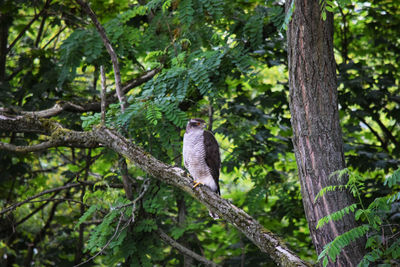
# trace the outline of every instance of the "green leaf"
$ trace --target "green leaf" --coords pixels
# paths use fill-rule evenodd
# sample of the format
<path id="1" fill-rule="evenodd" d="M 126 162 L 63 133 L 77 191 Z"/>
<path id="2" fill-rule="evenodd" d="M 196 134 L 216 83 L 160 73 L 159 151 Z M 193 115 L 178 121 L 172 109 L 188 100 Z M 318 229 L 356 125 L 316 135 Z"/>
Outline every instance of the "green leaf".
<path id="1" fill-rule="evenodd" d="M 74 229 L 77 229 L 80 225 L 81 224 L 86 221 L 87 221 L 87 219 L 99 209 L 99 206 L 97 205 L 93 205 L 87 210 L 86 211 L 83 215 L 82 215 L 78 221 L 79 222 L 75 225 Z"/>
<path id="2" fill-rule="evenodd" d="M 323 260 L 323 266 L 326 267 L 328 265 L 329 261 L 327 256 L 325 256 Z"/>

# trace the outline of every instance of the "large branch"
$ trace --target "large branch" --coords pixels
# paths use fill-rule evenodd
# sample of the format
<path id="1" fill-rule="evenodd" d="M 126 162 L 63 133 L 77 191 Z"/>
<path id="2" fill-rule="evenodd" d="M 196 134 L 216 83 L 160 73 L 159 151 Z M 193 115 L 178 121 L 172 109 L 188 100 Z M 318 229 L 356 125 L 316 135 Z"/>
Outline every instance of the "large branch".
<path id="1" fill-rule="evenodd" d="M 222 198 L 204 186 L 193 189 L 192 184 L 193 180 L 182 169 L 165 164 L 152 156 L 115 131 L 102 126 L 95 128 L 91 131 L 87 132 L 72 131 L 64 128 L 59 124 L 51 120 L 30 117 L 28 121 L 19 118 L 18 122 L 23 122 L 33 127 L 35 131 L 43 132 L 52 137 L 62 136 L 65 145 L 73 144 L 81 146 L 100 144 L 109 148 L 133 162 L 140 168 L 155 178 L 163 182 L 179 188 L 192 196 L 221 218 L 232 224 L 264 252 L 268 254 L 276 263 L 282 266 L 310 266 L 286 247 L 283 241 L 266 229 L 253 218 L 227 200 Z M 26 125 L 16 126 L 17 120 L 4 115 L 0 115 L 0 131 L 15 131 L 20 132 L 26 129 Z"/>

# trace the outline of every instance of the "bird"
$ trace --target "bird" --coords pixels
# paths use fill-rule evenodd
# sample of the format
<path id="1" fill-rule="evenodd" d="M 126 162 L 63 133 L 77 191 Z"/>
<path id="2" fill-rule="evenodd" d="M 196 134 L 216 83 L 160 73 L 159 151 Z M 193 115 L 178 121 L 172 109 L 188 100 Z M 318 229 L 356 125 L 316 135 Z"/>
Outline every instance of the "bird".
<path id="1" fill-rule="evenodd" d="M 193 189 L 194 188 L 201 184 L 207 186 L 213 191 L 220 195 L 219 179 L 221 164 L 221 160 L 218 142 L 211 131 L 205 130 L 206 123 L 203 119 L 197 118 L 193 118 L 188 121 L 183 140 L 183 155 L 184 165 L 194 179 Z M 218 216 L 210 211 L 210 216 L 214 219 L 218 219 Z"/>

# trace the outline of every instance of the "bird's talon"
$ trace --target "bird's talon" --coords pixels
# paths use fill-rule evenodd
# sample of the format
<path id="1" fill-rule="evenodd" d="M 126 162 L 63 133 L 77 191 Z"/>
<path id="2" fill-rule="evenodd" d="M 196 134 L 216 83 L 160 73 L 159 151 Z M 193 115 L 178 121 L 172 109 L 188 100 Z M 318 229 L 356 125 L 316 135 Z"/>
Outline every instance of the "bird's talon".
<path id="1" fill-rule="evenodd" d="M 192 189 L 196 188 L 200 183 L 201 185 L 201 182 L 198 182 L 194 181 L 195 184 L 194 185 L 192 188 Z"/>

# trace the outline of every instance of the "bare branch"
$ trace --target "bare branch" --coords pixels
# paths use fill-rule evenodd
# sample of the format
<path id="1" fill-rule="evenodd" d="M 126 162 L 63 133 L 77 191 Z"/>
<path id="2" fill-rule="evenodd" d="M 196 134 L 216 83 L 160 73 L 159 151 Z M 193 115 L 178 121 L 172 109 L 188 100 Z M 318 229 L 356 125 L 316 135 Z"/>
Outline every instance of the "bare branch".
<path id="1" fill-rule="evenodd" d="M 7 54 L 11 50 L 18 41 L 25 33 L 30 27 L 46 10 L 48 8 L 51 1 L 52 0 L 47 0 L 44 6 L 40 12 L 34 16 L 30 22 L 25 26 L 14 40 L 7 49 Z"/>
<path id="2" fill-rule="evenodd" d="M 100 66 L 101 82 L 101 91 L 100 95 L 101 101 L 101 121 L 102 125 L 105 125 L 105 120 L 106 98 L 106 79 L 104 71 L 104 66 L 102 65 Z"/>
<path id="3" fill-rule="evenodd" d="M 215 263 L 188 249 L 176 241 L 159 228 L 158 227 L 157 232 L 163 241 L 170 245 L 185 255 L 186 255 L 206 265 L 207 266 L 220 266 Z"/>
<path id="4" fill-rule="evenodd" d="M 86 206 L 89 206 L 81 201 L 76 200 L 69 198 L 55 198 L 49 197 L 51 198 L 47 198 L 38 200 L 32 200 L 25 203 L 29 203 L 46 202 L 56 201 L 63 202 L 71 202 Z"/>
<path id="5" fill-rule="evenodd" d="M 38 151 L 52 147 L 65 146 L 72 147 L 93 148 L 101 146 L 91 136 L 90 138 L 91 132 L 81 132 L 69 130 L 62 127 L 59 123 L 52 120 L 27 116 L 22 116 L 2 115 L 0 112 L 0 131 L 15 132 L 26 132 L 43 134 L 50 136 L 48 141 L 41 144 L 30 146 L 20 147 L 10 144 L 0 143 L 0 149 L 5 149 L 17 152 L 27 152 Z"/>
<path id="6" fill-rule="evenodd" d="M 96 15 L 92 9 L 91 9 L 87 3 L 81 0 L 75 0 L 84 10 L 89 16 L 92 20 L 96 28 L 99 33 L 102 40 L 111 58 L 112 63 L 114 71 L 114 75 L 116 87 L 116 91 L 119 101 L 121 105 L 121 111 L 124 112 L 126 103 L 126 99 L 122 89 L 120 73 L 118 58 L 112 46 L 110 41 L 107 36 L 105 30 L 98 20 Z"/>
<path id="7" fill-rule="evenodd" d="M 21 153 L 36 152 L 43 151 L 50 148 L 64 146 L 70 147 L 91 148 L 99 147 L 99 145 L 95 143 L 92 143 L 88 146 L 81 146 L 80 144 L 81 142 L 76 143 L 75 141 L 73 142 L 65 142 L 65 140 L 61 139 L 50 139 L 52 140 L 48 141 L 39 144 L 28 146 L 18 146 L 11 144 L 0 142 L 0 150 L 6 150 L 14 152 Z"/>
<path id="8" fill-rule="evenodd" d="M 10 110 L 9 108 L 4 108 L 0 107 L 0 113 L 11 113 L 15 115 L 27 115 L 42 118 L 47 118 L 55 116 L 65 111 L 72 112 L 80 113 L 89 112 L 101 112 L 101 102 L 97 102 L 97 101 L 80 104 L 75 103 L 68 101 L 59 101 L 52 107 L 44 110 L 38 111 L 21 111 L 17 109 Z M 142 74 L 138 77 L 127 82 L 123 86 L 123 92 L 126 93 L 131 89 L 135 87 L 139 86 L 146 82 L 155 76 L 162 68 L 156 68 Z M 117 99 L 117 95 L 113 93 L 109 93 L 105 98 L 105 105 L 106 107 Z M 20 72 L 17 69 L 16 72 Z M 6 78 L 9 79 L 10 77 Z"/>
<path id="9" fill-rule="evenodd" d="M 68 27 L 64 26 L 52 37 L 51 38 L 42 48 L 43 49 L 44 49 L 55 39 Z"/>
<path id="10" fill-rule="evenodd" d="M 14 152 L 23 153 L 31 152 L 42 151 L 54 146 L 53 145 L 52 142 L 47 141 L 49 142 L 44 142 L 36 145 L 28 146 L 18 146 L 11 144 L 0 142 L 0 150 L 6 150 Z"/>
<path id="11" fill-rule="evenodd" d="M 57 103 L 52 107 L 51 108 L 39 111 L 23 111 L 19 113 L 38 117 L 43 118 L 48 118 L 56 115 L 64 111 L 78 112 L 81 113 L 91 111 L 100 111 L 100 103 L 98 102 L 89 103 L 81 104 L 83 105 L 73 103 L 68 101 L 60 101 Z"/>
<path id="12" fill-rule="evenodd" d="M 37 48 L 39 45 L 43 31 L 46 19 L 47 19 L 47 14 L 46 12 L 43 16 L 42 20 L 40 24 L 39 30 L 37 36 L 34 46 Z"/>
<path id="13" fill-rule="evenodd" d="M 133 79 L 125 83 L 125 85 L 123 85 L 122 92 L 123 90 L 124 94 L 128 92 L 129 90 L 142 84 L 148 81 L 154 77 L 157 73 L 161 71 L 162 67 L 161 67 L 150 70 L 139 77 L 135 79 Z"/>
<path id="14" fill-rule="evenodd" d="M 373 129 L 371 125 L 366 122 L 366 121 L 362 116 L 356 115 L 357 118 L 370 129 L 371 133 L 373 133 L 378 140 L 381 144 L 382 148 L 386 151 L 388 151 L 387 145 L 388 146 L 387 142 L 383 140 L 379 134 Z"/>
<path id="15" fill-rule="evenodd" d="M 23 204 L 31 202 L 34 199 L 44 195 L 47 194 L 59 191 L 65 190 L 70 188 L 82 186 L 80 183 L 72 183 L 74 184 L 69 184 L 55 188 L 49 189 L 42 192 L 26 199 L 26 200 L 16 203 L 0 211 L 0 215 L 1 215 L 15 209 L 16 208 L 23 205 Z"/>

